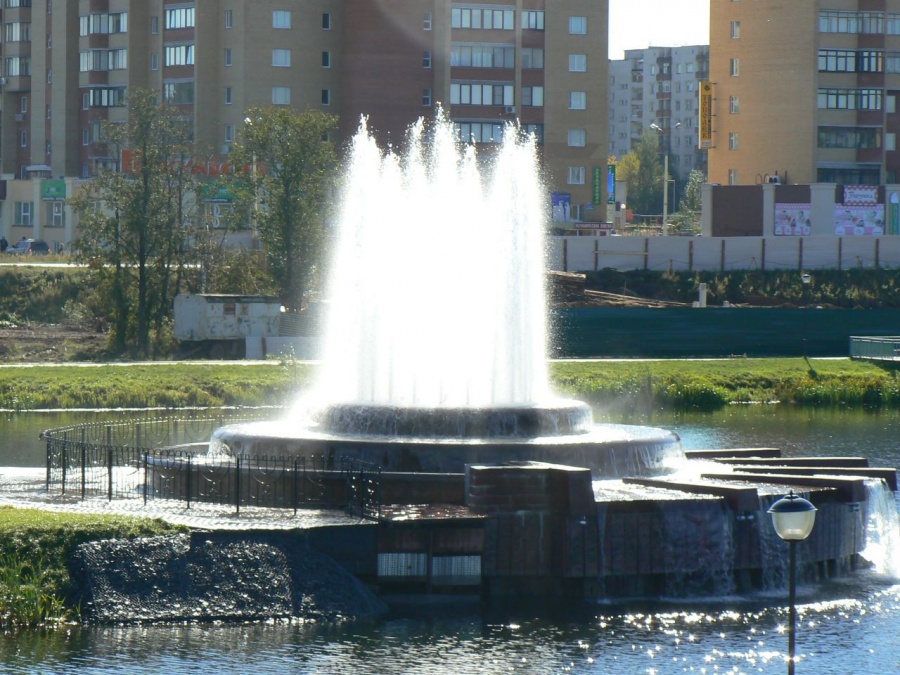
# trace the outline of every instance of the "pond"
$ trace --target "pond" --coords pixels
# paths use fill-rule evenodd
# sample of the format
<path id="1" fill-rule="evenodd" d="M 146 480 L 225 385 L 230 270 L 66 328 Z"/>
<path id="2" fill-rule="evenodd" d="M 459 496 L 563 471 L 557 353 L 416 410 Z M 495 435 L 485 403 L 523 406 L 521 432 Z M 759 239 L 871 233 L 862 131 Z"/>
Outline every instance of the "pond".
<path id="1" fill-rule="evenodd" d="M 468 601 L 423 606 L 420 602 L 395 606 L 391 615 L 378 621 L 341 626 L 264 623 L 248 625 L 198 625 L 80 628 L 52 633 L 35 632 L 0 637 L 0 672 L 86 674 L 191 672 L 200 675 L 291 673 L 435 674 L 552 673 L 618 674 L 731 673 L 784 673 L 787 638 L 783 632 L 787 619 L 785 593 L 777 592 L 749 597 L 710 598 L 702 601 L 619 605 L 601 603 L 555 611 L 508 607 L 487 611 Z M 657 425 L 677 431 L 687 449 L 733 447 L 779 447 L 788 455 L 868 456 L 873 466 L 900 466 L 900 412 L 796 410 L 780 406 L 740 406 L 712 414 L 651 415 L 599 420 Z M 823 675 L 865 672 L 900 672 L 900 585 L 870 573 L 860 573 L 852 578 L 799 590 L 798 672 Z M 0 465 L 42 466 L 44 450 L 37 438 L 40 430 L 74 422 L 145 413 L 5 413 L 0 416 Z"/>

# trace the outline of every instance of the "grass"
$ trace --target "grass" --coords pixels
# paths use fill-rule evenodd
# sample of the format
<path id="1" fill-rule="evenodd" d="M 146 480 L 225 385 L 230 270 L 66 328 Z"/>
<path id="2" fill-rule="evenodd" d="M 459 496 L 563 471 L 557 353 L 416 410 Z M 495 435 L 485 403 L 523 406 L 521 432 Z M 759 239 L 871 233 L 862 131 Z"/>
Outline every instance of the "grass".
<path id="1" fill-rule="evenodd" d="M 185 530 L 159 520 L 116 516 L 60 513 L 0 506 L 0 629 L 14 629 L 30 627 L 50 627 L 71 622 L 75 618 L 78 600 L 68 565 L 77 546 L 85 542 L 105 539 L 156 536 Z"/>
<path id="2" fill-rule="evenodd" d="M 790 358 L 756 359 L 739 358 L 714 360 L 583 361 L 551 363 L 550 372 L 555 386 L 570 395 L 596 403 L 642 401 L 661 408 L 711 410 L 733 403 L 778 401 L 792 405 L 883 408 L 900 408 L 900 379 L 895 372 L 870 363 L 841 359 L 816 359 Z M 312 381 L 315 365 L 294 362 L 240 365 L 170 363 L 151 365 L 116 366 L 0 367 L 0 408 L 16 410 L 35 409 L 257 406 L 286 403 Z"/>

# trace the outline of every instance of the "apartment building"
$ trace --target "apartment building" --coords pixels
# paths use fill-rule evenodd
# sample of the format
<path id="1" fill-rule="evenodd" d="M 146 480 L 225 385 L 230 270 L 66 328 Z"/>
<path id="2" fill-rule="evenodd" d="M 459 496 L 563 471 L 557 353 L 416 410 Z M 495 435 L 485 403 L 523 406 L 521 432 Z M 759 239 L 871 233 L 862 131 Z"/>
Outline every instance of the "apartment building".
<path id="1" fill-rule="evenodd" d="M 787 2 L 772 0 L 712 0 L 710 15 L 710 79 L 713 95 L 712 140 L 709 152 L 709 181 L 725 185 L 750 185 L 771 182 L 798 184 L 831 183 L 850 185 L 876 185 L 897 182 L 900 158 L 895 145 L 900 122 L 897 112 L 897 98 L 900 93 L 900 0 L 794 0 Z"/>
<path id="2" fill-rule="evenodd" d="M 403 0 L 2 0 L 0 55 L 3 65 L 0 170 L 6 180 L 7 197 L 0 207 L 0 232 L 8 237 L 39 236 L 54 242 L 70 242 L 75 227 L 64 198 L 101 167 L 117 165 L 100 136 L 102 122 L 124 120 L 129 87 L 150 87 L 193 120 L 195 141 L 211 162 L 225 161 L 248 106 L 278 105 L 321 109 L 340 116 L 343 135 L 353 133 L 363 115 L 382 142 L 400 143 L 408 125 L 421 116 L 430 117 L 439 102 L 456 125 L 462 140 L 474 142 L 487 151 L 501 138 L 506 123 L 516 121 L 539 138 L 548 185 L 557 202 L 566 201 L 565 217 L 593 219 L 594 206 L 606 203 L 606 108 L 608 1 L 572 0 L 559 6 L 542 0 L 500 0 L 491 3 Z"/>
<path id="3" fill-rule="evenodd" d="M 693 169 L 706 171 L 706 153 L 700 150 L 698 140 L 698 95 L 700 82 L 709 79 L 709 48 L 706 44 L 680 47 L 650 47 L 645 49 L 625 50 L 624 59 L 610 61 L 608 100 L 609 104 L 609 154 L 620 158 L 628 153 L 646 131 L 659 129 L 661 152 L 668 152 L 670 173 L 676 182 L 675 195 Z"/>

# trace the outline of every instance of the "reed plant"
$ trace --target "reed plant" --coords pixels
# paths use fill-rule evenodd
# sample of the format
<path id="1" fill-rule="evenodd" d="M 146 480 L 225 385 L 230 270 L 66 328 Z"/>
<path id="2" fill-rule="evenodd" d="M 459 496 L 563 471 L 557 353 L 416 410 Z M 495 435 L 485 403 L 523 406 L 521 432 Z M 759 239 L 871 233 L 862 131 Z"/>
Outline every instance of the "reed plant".
<path id="1" fill-rule="evenodd" d="M 185 529 L 155 519 L 89 514 L 56 513 L 31 509 L 0 507 L 0 629 L 14 629 L 39 626 L 52 627 L 76 620 L 79 601 L 76 585 L 70 575 L 70 565 L 75 549 L 82 543 L 106 539 L 154 536 L 184 531 Z"/>

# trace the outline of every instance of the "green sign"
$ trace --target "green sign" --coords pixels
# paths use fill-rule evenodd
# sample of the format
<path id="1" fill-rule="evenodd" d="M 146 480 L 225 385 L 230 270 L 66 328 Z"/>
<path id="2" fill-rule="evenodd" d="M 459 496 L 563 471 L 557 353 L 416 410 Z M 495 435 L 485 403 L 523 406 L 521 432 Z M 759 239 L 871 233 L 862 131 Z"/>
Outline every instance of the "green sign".
<path id="1" fill-rule="evenodd" d="M 228 186 L 215 184 L 200 185 L 200 198 L 202 202 L 209 203 L 233 203 L 234 197 Z"/>
<path id="2" fill-rule="evenodd" d="M 42 181 L 41 194 L 42 200 L 58 201 L 66 199 L 66 185 L 65 180 L 55 179 L 46 179 Z"/>
<path id="3" fill-rule="evenodd" d="M 592 202 L 596 205 L 602 203 L 603 172 L 603 168 L 598 166 L 594 166 L 592 174 L 592 185 L 593 191 Z"/>

